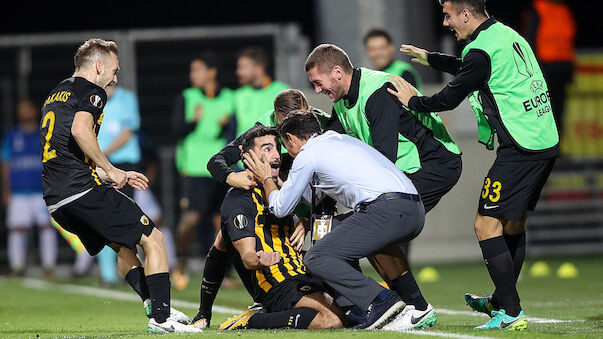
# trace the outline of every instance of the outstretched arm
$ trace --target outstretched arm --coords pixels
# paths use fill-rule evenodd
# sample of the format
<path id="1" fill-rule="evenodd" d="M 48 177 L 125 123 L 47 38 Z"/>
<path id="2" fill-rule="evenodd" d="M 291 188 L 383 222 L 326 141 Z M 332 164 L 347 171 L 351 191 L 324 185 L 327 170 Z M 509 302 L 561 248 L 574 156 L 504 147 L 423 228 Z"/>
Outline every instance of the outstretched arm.
<path id="1" fill-rule="evenodd" d="M 431 97 L 423 96 L 417 96 L 417 94 L 403 79 L 392 77 L 392 82 L 396 90 L 387 89 L 391 94 L 397 97 L 400 102 L 405 106 L 417 112 L 439 112 L 454 109 L 472 92 L 481 88 L 487 83 L 490 75 L 490 62 L 488 57 L 485 53 L 478 50 L 472 50 L 467 53 L 460 71 L 450 83 L 443 89 Z"/>
<path id="2" fill-rule="evenodd" d="M 401 45 L 400 51 L 404 54 L 413 57 L 410 61 L 426 66 L 430 66 L 441 71 L 449 73 L 454 75 L 458 73 L 461 67 L 462 62 L 461 58 L 437 52 L 432 52 L 410 45 Z"/>

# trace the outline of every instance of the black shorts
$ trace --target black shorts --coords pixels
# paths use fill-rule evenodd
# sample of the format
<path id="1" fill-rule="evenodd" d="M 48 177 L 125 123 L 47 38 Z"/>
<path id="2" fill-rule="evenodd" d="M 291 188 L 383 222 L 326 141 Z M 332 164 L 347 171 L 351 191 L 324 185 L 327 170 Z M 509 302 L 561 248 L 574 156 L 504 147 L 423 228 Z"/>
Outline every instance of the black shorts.
<path id="1" fill-rule="evenodd" d="M 426 214 L 437 205 L 441 198 L 451 190 L 455 186 L 459 179 L 462 171 L 462 163 L 461 156 L 457 155 L 442 161 L 434 160 L 422 164 L 422 168 L 416 172 L 411 174 L 406 174 L 412 182 L 419 194 L 424 205 Z"/>
<path id="2" fill-rule="evenodd" d="M 183 211 L 191 210 L 196 211 L 203 215 L 218 213 L 220 205 L 221 204 L 226 192 L 226 186 L 209 177 L 182 177 L 182 194 L 180 202 L 180 206 Z"/>
<path id="3" fill-rule="evenodd" d="M 550 174 L 555 162 L 556 158 L 528 161 L 506 161 L 497 157 L 494 163 L 490 169 L 484 183 L 480 196 L 478 210 L 479 214 L 492 217 L 503 220 L 516 221 L 524 221 L 528 211 L 533 211 L 538 201 L 541 192 Z"/>
<path id="4" fill-rule="evenodd" d="M 272 287 L 262 298 L 262 302 L 265 309 L 268 313 L 284 311 L 292 309 L 303 296 L 317 292 L 325 291 L 321 282 L 306 275 L 298 275 L 291 278 L 286 279 L 277 285 Z"/>
<path id="5" fill-rule="evenodd" d="M 134 250 L 142 235 L 150 235 L 154 227 L 153 221 L 144 214 L 135 202 L 122 193 L 108 185 L 100 185 L 93 188 L 83 196 L 57 209 L 52 215 L 56 222 L 68 231 L 77 235 L 90 255 L 95 255 L 102 250 L 105 245 L 115 243 Z"/>

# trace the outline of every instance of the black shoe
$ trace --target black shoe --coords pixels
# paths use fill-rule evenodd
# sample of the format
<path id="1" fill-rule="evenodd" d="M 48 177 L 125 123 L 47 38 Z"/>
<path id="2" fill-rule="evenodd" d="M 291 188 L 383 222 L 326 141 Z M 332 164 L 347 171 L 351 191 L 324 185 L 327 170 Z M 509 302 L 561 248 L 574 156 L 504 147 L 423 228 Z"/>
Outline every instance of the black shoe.
<path id="1" fill-rule="evenodd" d="M 356 329 L 362 329 L 373 330 L 380 329 L 391 321 L 403 310 L 406 305 L 401 299 L 398 294 L 388 290 L 386 290 L 387 296 L 383 298 L 379 296 L 369 305 L 367 313 L 367 320 L 362 324 L 354 327 Z"/>

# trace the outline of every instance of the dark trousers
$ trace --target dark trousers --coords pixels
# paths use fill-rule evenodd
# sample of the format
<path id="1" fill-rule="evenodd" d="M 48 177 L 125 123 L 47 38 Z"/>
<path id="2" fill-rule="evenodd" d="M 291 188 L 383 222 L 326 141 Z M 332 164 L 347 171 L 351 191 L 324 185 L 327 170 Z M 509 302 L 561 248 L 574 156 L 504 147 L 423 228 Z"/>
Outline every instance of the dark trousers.
<path id="1" fill-rule="evenodd" d="M 380 292 L 385 289 L 374 280 L 364 275 L 352 266 L 349 262 L 377 253 L 382 249 L 393 243 L 412 240 L 420 233 L 424 225 L 425 213 L 422 202 L 403 199 L 376 201 L 338 223 L 334 229 L 309 250 L 304 259 L 304 263 L 311 273 L 322 280 L 340 294 L 361 308 L 366 309 Z"/>

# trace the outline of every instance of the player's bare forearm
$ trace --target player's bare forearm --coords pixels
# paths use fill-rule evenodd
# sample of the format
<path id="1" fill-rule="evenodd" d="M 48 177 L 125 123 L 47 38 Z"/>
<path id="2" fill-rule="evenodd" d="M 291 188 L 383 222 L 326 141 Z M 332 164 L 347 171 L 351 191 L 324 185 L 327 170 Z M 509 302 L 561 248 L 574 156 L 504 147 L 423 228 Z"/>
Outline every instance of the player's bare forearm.
<path id="1" fill-rule="evenodd" d="M 245 267 L 250 270 L 255 270 L 262 269 L 264 266 L 260 264 L 259 257 L 256 252 L 256 242 L 255 238 L 247 237 L 233 242 L 234 247 L 239 253 L 242 261 Z"/>
<path id="2" fill-rule="evenodd" d="M 100 179 L 104 181 L 108 181 L 110 180 L 107 174 L 104 169 L 101 168 L 97 166 L 95 169 L 96 172 Z"/>
<path id="3" fill-rule="evenodd" d="M 124 129 L 114 140 L 104 151 L 105 155 L 108 156 L 119 150 L 127 144 L 134 134 L 134 131 L 130 129 Z"/>
<path id="4" fill-rule="evenodd" d="M 71 129 L 71 133 L 81 150 L 99 167 L 103 169 L 109 182 L 113 182 L 113 187 L 119 189 L 125 186 L 128 182 L 128 178 L 125 171 L 118 169 L 111 164 L 105 155 L 101 150 L 98 144 L 93 128 L 94 122 L 91 114 L 87 112 L 81 111 L 75 114 Z"/>
<path id="5" fill-rule="evenodd" d="M 71 130 L 71 133 L 81 150 L 99 167 L 108 172 L 114 169 L 114 167 L 101 150 L 98 144 L 96 136 L 93 130 L 93 126 L 94 122 L 91 114 L 87 112 L 77 112 L 74 118 Z"/>

